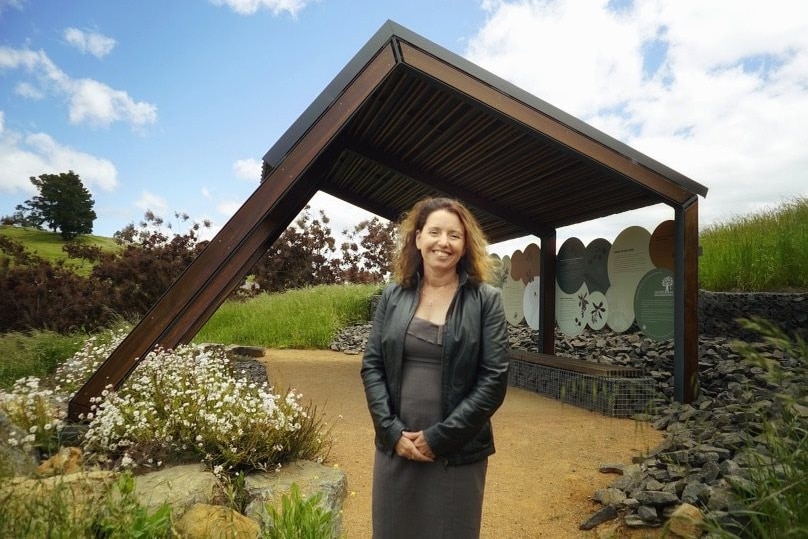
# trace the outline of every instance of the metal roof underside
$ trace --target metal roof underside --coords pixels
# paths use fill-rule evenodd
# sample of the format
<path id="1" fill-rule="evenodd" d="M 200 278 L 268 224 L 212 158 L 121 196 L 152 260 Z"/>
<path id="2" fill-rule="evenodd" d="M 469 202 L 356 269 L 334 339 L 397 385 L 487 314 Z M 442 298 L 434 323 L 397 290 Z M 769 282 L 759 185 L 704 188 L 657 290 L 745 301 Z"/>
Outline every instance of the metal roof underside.
<path id="1" fill-rule="evenodd" d="M 304 137 L 314 123 L 334 104 L 356 108 L 333 138 L 319 142 L 317 161 L 301 179 L 321 190 L 387 219 L 396 220 L 419 199 L 428 195 L 452 196 L 463 201 L 471 208 L 492 243 L 532 234 L 543 236 L 561 227 L 659 203 L 682 207 L 698 195 L 706 196 L 707 188 L 450 52 L 389 20 L 264 156 L 264 179 L 297 144 L 312 144 Z M 371 61 L 386 53 L 390 56 L 389 71 L 362 103 L 341 103 L 346 90 Z"/>

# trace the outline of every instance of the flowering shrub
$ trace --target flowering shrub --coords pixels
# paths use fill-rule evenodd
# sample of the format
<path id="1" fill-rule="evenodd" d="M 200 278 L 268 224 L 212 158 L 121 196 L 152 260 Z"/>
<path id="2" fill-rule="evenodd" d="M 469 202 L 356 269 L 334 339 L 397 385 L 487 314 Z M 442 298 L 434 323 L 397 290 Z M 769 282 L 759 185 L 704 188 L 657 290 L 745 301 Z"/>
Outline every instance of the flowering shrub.
<path id="1" fill-rule="evenodd" d="M 85 383 L 101 364 L 124 339 L 130 330 L 127 326 L 119 329 L 106 331 L 92 336 L 85 341 L 83 346 L 73 356 L 62 363 L 57 367 L 54 377 L 56 385 L 56 390 L 71 396 Z"/>
<path id="2" fill-rule="evenodd" d="M 92 404 L 92 412 L 82 419 L 90 421 L 83 443 L 87 459 L 108 460 L 125 468 L 160 465 L 164 462 L 203 461 L 221 474 L 280 467 L 282 463 L 297 459 L 323 461 L 331 448 L 330 432 L 313 407 L 301 403 L 301 395 L 291 389 L 281 396 L 265 383 L 252 382 L 232 370 L 229 359 L 221 349 L 190 345 L 171 350 L 155 350 L 142 361 L 117 391 L 108 388 Z M 53 377 L 55 389 L 46 389 L 39 378 L 31 377 L 18 380 L 10 393 L 0 392 L 0 408 L 26 435 L 13 437 L 8 443 L 49 453 L 59 448 L 57 434 L 64 424 L 66 397 L 74 394 L 127 335 L 126 328 L 99 334 L 88 339 L 80 350 L 58 367 Z"/>
<path id="3" fill-rule="evenodd" d="M 58 448 L 58 431 L 63 427 L 63 420 L 66 415 L 66 411 L 58 406 L 52 390 L 40 387 L 40 379 L 36 377 L 26 377 L 16 381 L 10 393 L 0 392 L 0 408 L 8 417 L 13 424 L 25 431 L 25 435 L 20 440 L 13 435 L 7 442 L 13 446 L 20 446 L 27 451 L 35 447 L 46 454 Z"/>
<path id="4" fill-rule="evenodd" d="M 85 447 L 89 452 L 117 457 L 124 466 L 149 465 L 166 460 L 203 460 L 213 467 L 220 466 L 229 471 L 276 468 L 282 463 L 294 459 L 323 460 L 330 447 L 330 436 L 314 410 L 301 404 L 299 394 L 290 389 L 284 396 L 273 393 L 266 383 L 260 384 L 235 376 L 223 351 L 189 344 L 173 350 L 155 350 L 142 361 L 117 392 L 109 388 L 93 403 L 89 429 L 85 436 Z"/>

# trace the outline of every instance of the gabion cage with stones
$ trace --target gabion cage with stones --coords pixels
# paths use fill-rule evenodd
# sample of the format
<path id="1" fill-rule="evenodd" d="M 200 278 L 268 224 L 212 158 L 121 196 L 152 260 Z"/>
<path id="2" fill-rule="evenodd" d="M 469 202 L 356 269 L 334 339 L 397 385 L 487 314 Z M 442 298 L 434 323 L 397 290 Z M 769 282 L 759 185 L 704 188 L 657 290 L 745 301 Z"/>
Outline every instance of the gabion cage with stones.
<path id="1" fill-rule="evenodd" d="M 650 413 L 655 399 L 655 381 L 652 377 L 642 376 L 629 376 L 595 375 L 567 370 L 514 358 L 510 360 L 509 385 L 536 392 L 588 410 L 597 411 L 609 417 L 628 417 L 641 413 Z"/>

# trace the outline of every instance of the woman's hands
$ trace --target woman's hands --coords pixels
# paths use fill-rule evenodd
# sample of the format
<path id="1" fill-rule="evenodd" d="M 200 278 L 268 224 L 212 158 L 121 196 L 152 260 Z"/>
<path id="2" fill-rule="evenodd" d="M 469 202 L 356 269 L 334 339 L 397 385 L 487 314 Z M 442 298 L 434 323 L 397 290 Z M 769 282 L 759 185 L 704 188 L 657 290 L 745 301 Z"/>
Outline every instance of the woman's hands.
<path id="1" fill-rule="evenodd" d="M 403 431 L 401 436 L 397 442 L 395 447 L 395 451 L 398 456 L 410 460 L 422 462 L 433 462 L 435 457 L 424 436 L 422 431 L 415 432 Z"/>

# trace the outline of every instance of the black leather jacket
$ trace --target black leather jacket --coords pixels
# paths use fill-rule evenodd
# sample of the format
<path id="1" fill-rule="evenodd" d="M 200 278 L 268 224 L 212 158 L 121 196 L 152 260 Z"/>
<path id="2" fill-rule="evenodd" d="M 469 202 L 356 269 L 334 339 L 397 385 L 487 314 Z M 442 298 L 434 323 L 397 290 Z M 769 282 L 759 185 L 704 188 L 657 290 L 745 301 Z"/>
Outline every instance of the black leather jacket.
<path id="1" fill-rule="evenodd" d="M 474 285 L 461 276 L 460 285 L 447 314 L 443 344 L 442 367 L 442 421 L 423 430 L 426 440 L 438 459 L 449 465 L 460 465 L 484 459 L 495 452 L 490 418 L 502 403 L 506 394 L 509 353 L 505 316 L 500 291 L 488 284 Z M 375 441 L 378 448 L 390 455 L 403 430 L 409 430 L 399 417 L 403 357 L 405 334 L 416 310 L 420 287 L 404 288 L 396 283 L 385 288 L 375 313 L 372 330 L 366 347 L 361 372 L 368 405 L 376 433 Z"/>

